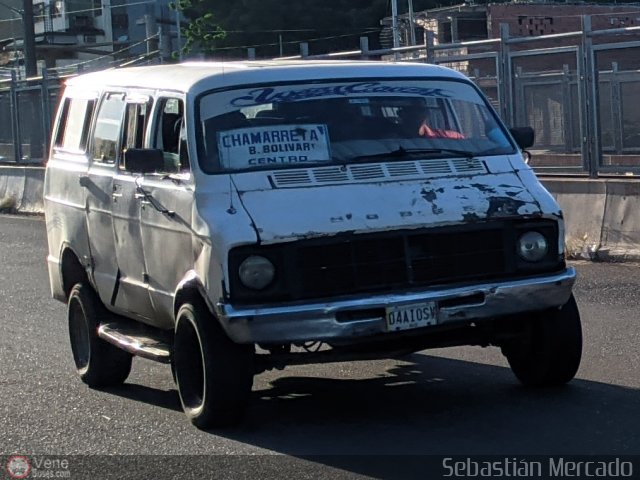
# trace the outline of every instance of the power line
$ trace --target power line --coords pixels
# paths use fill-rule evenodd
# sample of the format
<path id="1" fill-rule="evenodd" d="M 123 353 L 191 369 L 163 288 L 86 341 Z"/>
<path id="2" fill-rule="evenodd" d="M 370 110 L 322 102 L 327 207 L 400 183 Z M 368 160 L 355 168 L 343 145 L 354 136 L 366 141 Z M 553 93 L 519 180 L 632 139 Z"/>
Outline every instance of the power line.
<path id="1" fill-rule="evenodd" d="M 120 64 L 118 67 L 126 67 L 136 63 L 137 62 L 143 60 L 147 57 L 151 57 L 160 53 L 160 50 L 154 50 L 156 51 L 149 52 L 138 57 Z M 115 61 L 113 62 L 109 62 L 111 63 L 115 63 Z"/>
<path id="2" fill-rule="evenodd" d="M 298 44 L 301 42 L 308 42 L 341 38 L 357 36 L 368 33 L 375 33 L 380 32 L 381 29 L 375 28 L 372 28 L 355 33 L 332 36 L 314 38 L 302 40 L 295 40 L 282 42 L 282 44 L 290 45 L 291 44 Z M 280 45 L 280 42 L 274 42 L 270 43 L 256 44 L 250 45 L 236 46 L 220 47 L 213 50 L 214 51 L 219 51 L 239 49 L 253 48 L 267 46 L 276 46 Z"/>
<path id="3" fill-rule="evenodd" d="M 130 3 L 126 3 L 118 5 L 113 5 L 84 9 L 69 11 L 65 11 L 63 15 L 68 15 L 80 13 L 85 13 L 104 10 L 106 8 L 113 9 L 133 6 L 147 4 L 152 4 L 156 3 L 155 0 L 146 0 Z M 20 20 L 20 16 L 8 19 L 1 19 L 0 22 L 8 22 L 13 21 Z M 39 16 L 34 16 L 34 18 L 44 18 L 46 15 L 37 15 Z"/>
<path id="4" fill-rule="evenodd" d="M 158 33 L 148 37 L 143 40 L 123 48 L 112 52 L 104 53 L 106 54 L 91 59 L 60 67 L 51 68 L 50 70 L 56 70 L 75 67 L 82 65 L 84 65 L 121 53 L 139 45 L 143 44 L 154 38 L 158 37 Z"/>

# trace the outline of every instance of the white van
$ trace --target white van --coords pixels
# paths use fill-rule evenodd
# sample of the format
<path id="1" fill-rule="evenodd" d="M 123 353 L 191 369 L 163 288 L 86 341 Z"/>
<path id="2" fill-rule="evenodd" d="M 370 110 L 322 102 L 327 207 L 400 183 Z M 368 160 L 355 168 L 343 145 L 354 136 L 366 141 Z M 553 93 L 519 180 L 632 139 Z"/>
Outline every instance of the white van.
<path id="1" fill-rule="evenodd" d="M 461 345 L 499 346 L 521 383 L 537 386 L 558 385 L 572 380 L 580 363 L 582 340 L 579 312 L 571 292 L 576 271 L 565 264 L 563 219 L 559 207 L 523 160 L 522 150 L 533 143 L 532 129 L 506 129 L 478 88 L 460 73 L 439 66 L 374 62 L 301 62 L 197 63 L 113 70 L 84 75 L 68 80 L 55 122 L 45 182 L 45 207 L 49 248 L 48 265 L 53 298 L 67 302 L 72 353 L 81 379 L 92 388 L 124 383 L 135 355 L 171 364 L 185 414 L 201 428 L 238 422 L 249 403 L 253 374 L 288 365 L 396 356 L 434 347 Z"/>

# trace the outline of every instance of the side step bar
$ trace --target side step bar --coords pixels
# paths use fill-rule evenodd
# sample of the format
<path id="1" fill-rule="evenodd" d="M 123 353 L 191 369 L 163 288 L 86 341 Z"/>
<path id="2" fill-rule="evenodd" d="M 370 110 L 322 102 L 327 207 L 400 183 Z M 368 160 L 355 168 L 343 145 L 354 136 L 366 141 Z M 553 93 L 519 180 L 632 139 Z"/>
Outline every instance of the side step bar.
<path id="1" fill-rule="evenodd" d="M 165 364 L 171 363 L 171 352 L 170 341 L 162 331 L 157 331 L 151 328 L 122 322 L 108 322 L 110 323 L 101 324 L 98 329 L 98 336 L 108 342 L 134 355 Z"/>

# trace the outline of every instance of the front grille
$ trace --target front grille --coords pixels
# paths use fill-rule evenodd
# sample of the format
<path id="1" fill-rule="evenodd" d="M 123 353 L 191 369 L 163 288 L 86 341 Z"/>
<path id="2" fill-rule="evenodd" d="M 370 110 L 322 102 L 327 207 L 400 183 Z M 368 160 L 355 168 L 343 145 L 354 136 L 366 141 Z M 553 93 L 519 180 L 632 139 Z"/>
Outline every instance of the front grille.
<path id="1" fill-rule="evenodd" d="M 565 265 L 557 250 L 557 226 L 555 222 L 541 221 L 503 221 L 434 229 L 398 231 L 380 234 L 353 235 L 295 242 L 278 245 L 244 248 L 233 251 L 230 259 L 232 302 L 249 303 L 265 300 L 294 300 L 318 298 L 357 293 L 378 293 L 399 289 L 522 276 L 557 270 Z M 243 287 L 234 273 L 239 262 L 251 254 L 265 255 L 275 263 L 280 274 L 273 286 L 262 292 L 250 292 Z M 529 230 L 539 231 L 548 239 L 550 250 L 545 260 L 535 264 L 526 264 L 517 256 L 516 243 L 519 234 Z"/>
<path id="2" fill-rule="evenodd" d="M 508 260 L 505 250 L 505 234 L 500 228 L 480 231 L 416 233 L 389 237 L 354 239 L 337 244 L 302 247 L 297 250 L 297 260 L 301 270 L 300 276 L 302 292 L 314 292 L 318 297 L 349 292 L 373 291 L 418 285 L 439 284 L 481 278 L 489 278 L 505 273 Z"/>

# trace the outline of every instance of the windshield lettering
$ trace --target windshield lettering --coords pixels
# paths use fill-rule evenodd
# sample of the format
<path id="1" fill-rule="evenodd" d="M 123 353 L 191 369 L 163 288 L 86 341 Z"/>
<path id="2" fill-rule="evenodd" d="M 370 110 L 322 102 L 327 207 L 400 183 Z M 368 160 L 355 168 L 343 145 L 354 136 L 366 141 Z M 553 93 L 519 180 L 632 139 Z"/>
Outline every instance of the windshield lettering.
<path id="1" fill-rule="evenodd" d="M 308 136 L 308 141 L 318 141 L 319 137 L 316 131 L 312 129 L 308 131 L 302 128 L 296 128 L 294 129 L 289 129 L 270 131 L 269 130 L 246 133 L 231 133 L 221 135 L 221 142 L 223 147 L 228 148 L 239 146 L 262 144 L 281 142 L 291 142 L 306 141 Z"/>
<path id="2" fill-rule="evenodd" d="M 369 82 L 350 85 L 305 88 L 305 89 L 277 91 L 277 89 L 271 87 L 252 90 L 246 95 L 232 99 L 230 104 L 235 107 L 245 107 L 269 103 L 301 101 L 312 98 L 372 94 L 399 94 L 418 95 L 428 97 L 436 97 L 447 98 L 452 95 L 443 88 L 430 88 L 411 86 L 398 86 L 384 85 L 378 82 Z"/>
<path id="3" fill-rule="evenodd" d="M 248 162 L 249 166 L 254 166 L 280 164 L 290 164 L 308 162 L 309 160 L 307 156 L 302 155 L 298 156 L 286 156 L 268 157 L 250 158 Z"/>

